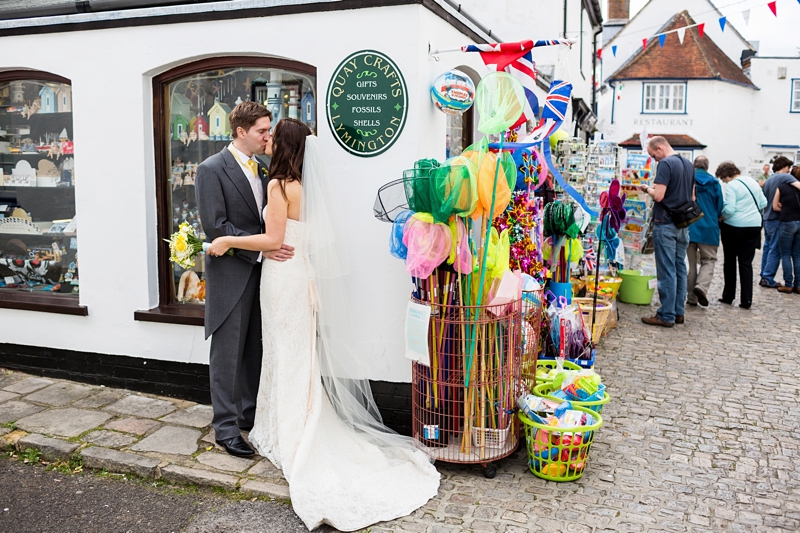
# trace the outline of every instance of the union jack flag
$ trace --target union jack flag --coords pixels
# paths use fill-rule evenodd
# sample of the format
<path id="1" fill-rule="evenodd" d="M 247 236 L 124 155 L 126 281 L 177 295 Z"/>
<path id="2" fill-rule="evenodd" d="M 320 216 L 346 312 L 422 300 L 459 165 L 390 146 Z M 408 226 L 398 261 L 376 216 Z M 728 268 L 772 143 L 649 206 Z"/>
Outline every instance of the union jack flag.
<path id="1" fill-rule="evenodd" d="M 542 119 L 534 129 L 522 142 L 525 143 L 532 143 L 541 142 L 552 134 L 562 123 L 565 119 L 567 109 L 570 99 L 572 87 L 570 83 L 559 80 L 552 80 L 542 113 Z"/>
<path id="2" fill-rule="evenodd" d="M 522 116 L 511 128 L 515 128 L 529 120 L 536 122 L 539 109 L 538 99 L 535 94 L 536 78 L 537 74 L 531 52 L 535 46 L 545 46 L 551 41 L 538 41 L 534 43 L 531 39 L 514 43 L 474 44 L 461 47 L 462 52 L 478 52 L 488 68 L 497 71 L 505 71 L 519 80 L 525 90 L 526 100 Z"/>

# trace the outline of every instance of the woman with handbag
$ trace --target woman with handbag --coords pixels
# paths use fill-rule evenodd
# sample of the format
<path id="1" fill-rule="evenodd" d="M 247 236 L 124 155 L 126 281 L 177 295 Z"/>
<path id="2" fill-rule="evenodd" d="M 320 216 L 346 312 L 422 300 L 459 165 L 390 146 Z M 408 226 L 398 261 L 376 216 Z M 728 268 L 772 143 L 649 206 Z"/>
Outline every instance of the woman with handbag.
<path id="1" fill-rule="evenodd" d="M 720 302 L 731 305 L 736 292 L 737 262 L 740 280 L 740 308 L 749 309 L 752 303 L 753 283 L 753 261 L 756 249 L 761 247 L 761 230 L 763 223 L 761 210 L 767 205 L 767 200 L 756 180 L 748 176 L 743 176 L 733 162 L 723 162 L 717 167 L 715 175 L 726 184 L 720 228 L 724 257 L 724 288 Z"/>
<path id="2" fill-rule="evenodd" d="M 795 293 L 800 294 L 800 194 L 796 188 L 789 184 L 781 184 L 776 191 L 773 201 L 773 210 L 779 213 L 778 241 L 784 278 L 784 286 L 778 287 L 778 291 L 784 293 Z"/>

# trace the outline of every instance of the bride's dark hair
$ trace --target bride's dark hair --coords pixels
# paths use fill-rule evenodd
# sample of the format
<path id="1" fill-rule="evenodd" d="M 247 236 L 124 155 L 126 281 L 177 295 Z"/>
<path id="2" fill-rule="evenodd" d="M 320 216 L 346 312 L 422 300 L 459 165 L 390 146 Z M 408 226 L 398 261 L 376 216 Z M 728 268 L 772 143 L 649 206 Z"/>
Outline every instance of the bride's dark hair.
<path id="1" fill-rule="evenodd" d="M 301 121 L 291 118 L 283 118 L 276 124 L 272 139 L 272 149 L 273 153 L 269 167 L 269 179 L 278 179 L 282 197 L 288 201 L 285 191 L 285 183 L 295 181 L 301 182 L 305 149 L 305 138 L 313 133 L 308 126 Z"/>

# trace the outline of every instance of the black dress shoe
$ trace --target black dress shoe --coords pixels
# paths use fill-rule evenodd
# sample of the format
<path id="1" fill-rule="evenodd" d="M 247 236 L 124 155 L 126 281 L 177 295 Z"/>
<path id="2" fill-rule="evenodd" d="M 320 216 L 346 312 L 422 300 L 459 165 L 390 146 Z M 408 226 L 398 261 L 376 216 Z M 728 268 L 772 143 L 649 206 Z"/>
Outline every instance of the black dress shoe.
<path id="1" fill-rule="evenodd" d="M 726 300 L 722 298 L 719 298 L 718 301 L 719 302 L 729 305 L 732 305 L 732 300 L 730 301 Z"/>
<path id="2" fill-rule="evenodd" d="M 684 324 L 685 322 L 685 320 L 684 315 L 676 315 L 675 322 L 675 324 Z"/>
<path id="3" fill-rule="evenodd" d="M 228 439 L 216 440 L 216 443 L 224 447 L 227 452 L 231 455 L 239 457 L 245 457 L 255 455 L 254 451 L 241 436 L 236 436 Z"/>

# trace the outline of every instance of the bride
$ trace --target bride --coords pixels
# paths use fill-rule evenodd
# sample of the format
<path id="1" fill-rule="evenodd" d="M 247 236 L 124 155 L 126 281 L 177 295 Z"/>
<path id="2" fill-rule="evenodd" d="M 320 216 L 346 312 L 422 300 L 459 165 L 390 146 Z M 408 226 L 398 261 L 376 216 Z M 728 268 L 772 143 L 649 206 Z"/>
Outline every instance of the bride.
<path id="1" fill-rule="evenodd" d="M 438 493 L 439 473 L 414 439 L 398 435 L 383 425 L 359 357 L 351 349 L 351 339 L 356 337 L 347 319 L 348 302 L 345 287 L 348 270 L 346 246 L 348 238 L 337 215 L 336 197 L 319 160 L 319 141 L 304 123 L 287 117 L 278 122 L 266 153 L 271 155 L 264 234 L 241 237 L 228 236 L 216 238 L 206 253 L 222 255 L 230 248 L 259 251 L 277 250 L 284 243 L 295 248 L 295 256 L 286 262 L 264 261 L 261 282 L 262 329 L 264 352 L 254 426 L 248 438 L 257 451 L 282 470 L 289 485 L 293 509 L 310 530 L 325 522 L 342 531 L 355 531 L 375 523 L 408 515 Z"/>

